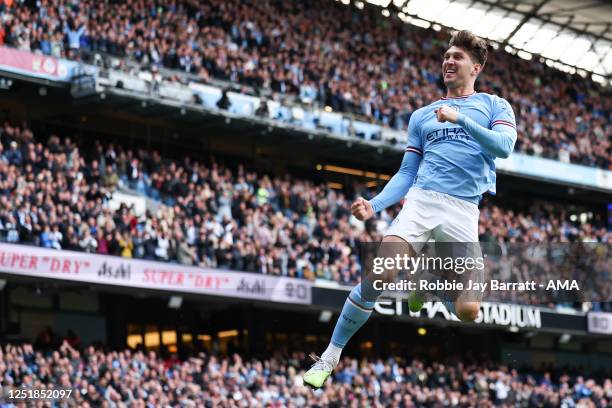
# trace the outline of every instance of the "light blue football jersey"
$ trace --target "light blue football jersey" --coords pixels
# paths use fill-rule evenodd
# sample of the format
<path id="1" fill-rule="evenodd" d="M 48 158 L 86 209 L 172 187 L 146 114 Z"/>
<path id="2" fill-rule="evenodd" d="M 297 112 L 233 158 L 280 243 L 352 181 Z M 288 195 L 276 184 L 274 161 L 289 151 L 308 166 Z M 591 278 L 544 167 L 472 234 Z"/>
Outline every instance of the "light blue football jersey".
<path id="1" fill-rule="evenodd" d="M 446 104 L 484 128 L 496 131 L 500 127 L 510 127 L 516 130 L 515 118 L 513 110 L 507 101 L 497 96 L 485 93 L 474 93 L 470 95 L 454 98 L 443 98 L 414 112 L 409 124 L 407 151 L 421 155 L 422 159 L 413 185 L 423 189 L 444 193 L 473 202 L 478 203 L 484 193 L 489 192 L 495 195 L 496 187 L 495 156 L 485 151 L 480 144 L 459 123 L 455 124 L 449 122 L 439 123 L 436 117 L 435 110 Z"/>

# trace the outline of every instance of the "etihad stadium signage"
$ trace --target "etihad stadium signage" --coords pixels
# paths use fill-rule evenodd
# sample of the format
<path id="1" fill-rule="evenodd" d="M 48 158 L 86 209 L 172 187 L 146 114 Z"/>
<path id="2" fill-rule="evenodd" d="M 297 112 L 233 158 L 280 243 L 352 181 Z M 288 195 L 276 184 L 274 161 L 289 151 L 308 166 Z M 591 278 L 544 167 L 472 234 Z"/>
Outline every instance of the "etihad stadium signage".
<path id="1" fill-rule="evenodd" d="M 537 307 L 511 304 L 482 302 L 478 316 L 474 323 L 522 328 L 532 328 L 537 329 L 542 328 L 541 309 Z M 375 311 L 383 315 L 394 316 L 408 315 L 412 317 L 419 318 L 437 319 L 441 318 L 450 321 L 459 321 L 456 315 L 450 313 L 442 302 L 425 302 L 421 311 L 416 313 L 410 312 L 406 304 L 399 300 L 381 300 L 375 304 Z"/>

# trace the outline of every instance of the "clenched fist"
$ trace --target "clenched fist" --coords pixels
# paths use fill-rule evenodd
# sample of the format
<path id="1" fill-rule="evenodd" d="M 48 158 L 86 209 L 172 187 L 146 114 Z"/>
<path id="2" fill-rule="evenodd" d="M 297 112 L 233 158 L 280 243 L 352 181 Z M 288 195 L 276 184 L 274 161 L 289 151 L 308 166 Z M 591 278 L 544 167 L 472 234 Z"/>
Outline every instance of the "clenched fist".
<path id="1" fill-rule="evenodd" d="M 361 197 L 352 204 L 351 209 L 352 214 L 360 221 L 365 221 L 374 216 L 374 211 L 370 202 Z"/>
<path id="2" fill-rule="evenodd" d="M 436 116 L 438 121 L 441 122 L 445 122 L 447 121 L 452 123 L 456 123 L 458 119 L 458 112 L 454 109 L 451 108 L 447 105 L 443 105 L 443 106 L 435 110 Z"/>

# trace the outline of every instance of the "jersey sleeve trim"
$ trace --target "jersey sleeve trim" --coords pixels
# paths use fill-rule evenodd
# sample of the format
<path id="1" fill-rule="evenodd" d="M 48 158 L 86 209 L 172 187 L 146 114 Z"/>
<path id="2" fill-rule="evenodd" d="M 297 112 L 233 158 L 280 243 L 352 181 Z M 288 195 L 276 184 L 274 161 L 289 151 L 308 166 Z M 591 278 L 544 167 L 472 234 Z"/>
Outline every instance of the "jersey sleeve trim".
<path id="1" fill-rule="evenodd" d="M 493 127 L 497 125 L 502 125 L 509 126 L 515 129 L 516 129 L 516 125 L 513 123 L 509 121 L 503 120 L 495 120 L 494 122 L 493 120 L 491 127 Z"/>
<path id="2" fill-rule="evenodd" d="M 407 152 L 412 152 L 418 154 L 418 155 L 423 156 L 423 153 L 421 149 L 416 147 L 411 146 L 407 146 L 405 150 Z"/>

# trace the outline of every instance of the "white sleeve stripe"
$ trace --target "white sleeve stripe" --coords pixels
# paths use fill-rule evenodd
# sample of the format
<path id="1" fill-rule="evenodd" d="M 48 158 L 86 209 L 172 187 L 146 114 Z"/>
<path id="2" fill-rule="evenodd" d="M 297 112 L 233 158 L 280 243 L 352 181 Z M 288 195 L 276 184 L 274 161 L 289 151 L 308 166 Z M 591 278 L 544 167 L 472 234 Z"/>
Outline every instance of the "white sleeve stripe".
<path id="1" fill-rule="evenodd" d="M 516 125 L 513 123 L 509 121 L 501 120 L 497 120 L 492 123 L 492 127 L 496 126 L 497 125 L 504 125 L 516 128 Z"/>

